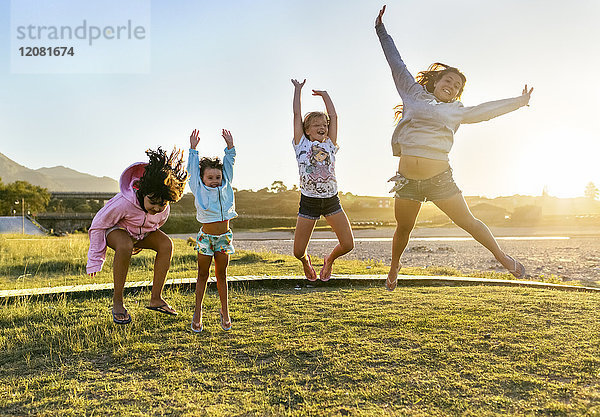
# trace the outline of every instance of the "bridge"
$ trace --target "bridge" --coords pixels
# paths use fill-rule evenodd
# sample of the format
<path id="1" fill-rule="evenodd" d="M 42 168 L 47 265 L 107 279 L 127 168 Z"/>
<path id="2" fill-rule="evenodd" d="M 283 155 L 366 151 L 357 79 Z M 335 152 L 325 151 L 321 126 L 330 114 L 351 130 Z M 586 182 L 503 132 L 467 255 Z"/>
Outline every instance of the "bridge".
<path id="1" fill-rule="evenodd" d="M 59 192 L 55 191 L 50 193 L 52 199 L 74 199 L 97 200 L 109 200 L 117 194 L 116 192 Z"/>

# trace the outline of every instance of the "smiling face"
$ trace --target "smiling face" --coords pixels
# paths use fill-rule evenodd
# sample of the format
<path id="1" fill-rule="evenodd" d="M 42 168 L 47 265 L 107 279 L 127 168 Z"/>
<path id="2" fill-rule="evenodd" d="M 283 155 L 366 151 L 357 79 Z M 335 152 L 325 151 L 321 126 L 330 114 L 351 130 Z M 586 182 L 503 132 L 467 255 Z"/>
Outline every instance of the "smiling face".
<path id="1" fill-rule="evenodd" d="M 443 102 L 450 102 L 456 99 L 458 94 L 463 86 L 463 81 L 459 74 L 452 72 L 446 72 L 440 79 L 436 81 L 434 85 L 434 89 L 433 93 L 437 99 Z"/>
<path id="2" fill-rule="evenodd" d="M 168 202 L 161 199 L 157 199 L 152 196 L 144 196 L 144 207 L 146 211 L 150 214 L 154 215 L 163 212 L 169 204 Z"/>
<path id="3" fill-rule="evenodd" d="M 322 142 L 327 139 L 328 131 L 328 122 L 326 116 L 318 116 L 310 119 L 306 131 L 306 135 L 310 140 Z"/>
<path id="4" fill-rule="evenodd" d="M 203 173 L 202 180 L 205 186 L 213 188 L 218 187 L 222 185 L 222 170 L 215 168 L 205 168 Z"/>

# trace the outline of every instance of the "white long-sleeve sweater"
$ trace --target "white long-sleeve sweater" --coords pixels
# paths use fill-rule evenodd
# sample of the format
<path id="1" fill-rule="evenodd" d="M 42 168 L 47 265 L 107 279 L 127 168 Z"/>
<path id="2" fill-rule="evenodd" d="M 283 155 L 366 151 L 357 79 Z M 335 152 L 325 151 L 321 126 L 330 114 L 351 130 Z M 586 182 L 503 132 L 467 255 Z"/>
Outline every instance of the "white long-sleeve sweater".
<path id="1" fill-rule="evenodd" d="M 418 83 L 407 69 L 391 37 L 386 31 L 384 24 L 376 25 L 376 31 L 382 46 L 386 58 L 390 66 L 395 84 L 403 103 L 402 117 L 395 129 L 392 136 L 392 147 L 394 156 L 406 155 L 415 156 L 438 160 L 448 160 L 448 154 L 453 144 L 454 135 L 461 123 L 473 123 L 485 121 L 517 109 L 528 104 L 528 97 L 524 95 L 512 98 L 488 102 L 472 107 L 466 107 L 459 101 L 454 101 L 449 103 L 438 101 L 434 95 L 427 91 L 425 87 Z"/>

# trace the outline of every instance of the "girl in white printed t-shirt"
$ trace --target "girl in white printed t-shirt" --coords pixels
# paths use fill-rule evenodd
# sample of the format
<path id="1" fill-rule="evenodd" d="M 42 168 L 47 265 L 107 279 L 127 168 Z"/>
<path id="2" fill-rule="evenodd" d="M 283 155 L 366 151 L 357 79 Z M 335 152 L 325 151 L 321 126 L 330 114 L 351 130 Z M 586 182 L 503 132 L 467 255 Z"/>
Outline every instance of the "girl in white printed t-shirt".
<path id="1" fill-rule="evenodd" d="M 339 242 L 325 259 L 319 277 L 322 281 L 329 281 L 334 261 L 354 248 L 354 238 L 348 219 L 340 204 L 335 173 L 335 156 L 337 152 L 337 115 L 332 101 L 327 91 L 313 90 L 313 95 L 323 97 L 327 113 L 319 112 L 309 112 L 302 121 L 301 106 L 301 90 L 307 80 L 301 83 L 292 78 L 294 89 L 293 109 L 294 117 L 294 135 L 293 142 L 299 169 L 301 197 L 294 239 L 294 256 L 302 262 L 305 275 L 310 282 L 318 279 L 306 250 L 317 221 L 322 214 L 335 233 Z"/>

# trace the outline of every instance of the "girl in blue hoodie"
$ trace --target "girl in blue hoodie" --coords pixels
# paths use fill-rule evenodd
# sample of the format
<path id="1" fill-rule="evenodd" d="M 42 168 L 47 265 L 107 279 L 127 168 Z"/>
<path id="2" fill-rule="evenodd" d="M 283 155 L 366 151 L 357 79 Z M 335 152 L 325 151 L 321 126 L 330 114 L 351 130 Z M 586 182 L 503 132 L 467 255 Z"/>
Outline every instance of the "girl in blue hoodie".
<path id="1" fill-rule="evenodd" d="M 228 292 L 226 274 L 230 254 L 234 253 L 232 242 L 233 236 L 229 226 L 229 220 L 236 217 L 234 194 L 231 184 L 236 153 L 231 133 L 223 128 L 222 135 L 226 143 L 225 154 L 222 162 L 217 158 L 210 158 L 204 157 L 200 159 L 196 147 L 200 141 L 199 130 L 194 130 L 190 137 L 190 146 L 187 170 L 190 177 L 189 184 L 191 190 L 195 197 L 195 204 L 197 211 L 197 219 L 202 225 L 196 239 L 196 244 L 195 248 L 198 253 L 198 278 L 196 288 L 196 305 L 191 324 L 192 331 L 199 332 L 203 331 L 202 316 L 202 305 L 213 257 L 215 261 L 215 274 L 219 296 L 221 303 L 220 316 L 222 329 L 226 331 L 231 329 L 231 322 L 228 306 Z"/>

